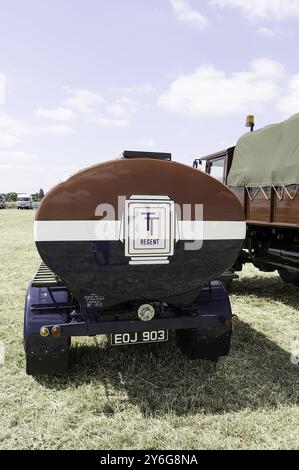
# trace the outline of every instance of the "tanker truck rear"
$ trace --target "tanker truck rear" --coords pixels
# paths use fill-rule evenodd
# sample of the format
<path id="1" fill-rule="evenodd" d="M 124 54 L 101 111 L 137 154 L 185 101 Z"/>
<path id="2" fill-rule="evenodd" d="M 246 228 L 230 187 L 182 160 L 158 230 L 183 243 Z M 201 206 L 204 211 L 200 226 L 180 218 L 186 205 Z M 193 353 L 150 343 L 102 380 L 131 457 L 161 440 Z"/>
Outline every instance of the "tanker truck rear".
<path id="1" fill-rule="evenodd" d="M 36 214 L 35 239 L 37 249 L 42 259 L 42 264 L 29 286 L 25 305 L 24 340 L 27 373 L 32 375 L 65 373 L 68 371 L 71 336 L 83 336 L 110 335 L 112 346 L 167 341 L 169 332 L 174 330 L 179 348 L 188 358 L 216 360 L 229 353 L 232 328 L 232 314 L 227 292 L 218 278 L 233 265 L 240 252 L 246 232 L 243 210 L 238 200 L 227 187 L 213 178 L 188 166 L 171 161 L 171 154 L 139 152 L 124 152 L 121 159 L 105 162 L 79 172 L 53 188 L 43 199 Z"/>

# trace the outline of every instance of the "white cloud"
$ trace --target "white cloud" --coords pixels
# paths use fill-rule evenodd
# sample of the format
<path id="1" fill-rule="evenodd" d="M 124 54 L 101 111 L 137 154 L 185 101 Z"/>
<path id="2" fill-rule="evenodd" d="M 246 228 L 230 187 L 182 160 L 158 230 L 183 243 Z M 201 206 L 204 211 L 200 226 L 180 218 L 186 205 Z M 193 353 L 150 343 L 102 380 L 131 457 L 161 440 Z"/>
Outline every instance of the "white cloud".
<path id="1" fill-rule="evenodd" d="M 21 121 L 10 116 L 4 112 L 0 112 L 0 131 L 4 131 L 8 133 L 11 133 L 17 136 L 20 136 L 31 133 L 32 131 L 30 123 L 22 121 Z"/>
<path id="2" fill-rule="evenodd" d="M 20 138 L 11 134 L 3 132 L 0 131 L 0 148 L 6 148 L 14 146 L 20 142 L 21 140 Z"/>
<path id="3" fill-rule="evenodd" d="M 148 83 L 145 84 L 129 88 L 127 90 L 128 93 L 139 94 L 150 94 L 155 93 L 157 92 L 156 88 L 152 85 Z"/>
<path id="4" fill-rule="evenodd" d="M 157 93 L 157 89 L 151 84 L 150 83 L 146 83 L 142 85 L 138 85 L 130 87 L 113 87 L 108 90 L 110 91 L 117 92 L 122 94 L 139 95 L 147 95 Z"/>
<path id="5" fill-rule="evenodd" d="M 98 94 L 86 89 L 73 89 L 65 86 L 65 90 L 70 94 L 70 98 L 69 98 L 64 101 L 65 104 L 74 108 L 79 112 L 86 114 L 89 114 L 93 112 L 100 106 L 104 104 L 105 102 L 104 98 L 99 94 Z"/>
<path id="6" fill-rule="evenodd" d="M 102 117 L 95 117 L 97 118 L 92 118 L 90 121 L 101 127 L 120 128 L 127 127 L 128 125 L 128 121 L 125 119 L 117 119 Z"/>
<path id="7" fill-rule="evenodd" d="M 278 21 L 286 19 L 291 19 L 295 17 L 299 18 L 299 0 L 252 0 L 248 1 L 244 0 L 210 0 L 210 4 L 222 7 L 230 7 L 239 8 L 245 16 L 250 18 L 272 20 Z"/>
<path id="8" fill-rule="evenodd" d="M 280 91 L 280 81 L 284 76 L 285 72 L 283 66 L 278 62 L 268 59 L 257 59 L 252 62 L 249 71 L 236 72 L 229 75 L 223 71 L 216 69 L 214 65 L 203 64 L 191 74 L 181 76 L 172 82 L 168 91 L 161 95 L 158 100 L 158 104 L 168 110 L 189 115 L 198 116 L 222 116 L 241 112 L 246 113 L 261 110 L 269 103 L 273 102 L 279 97 Z"/>
<path id="9" fill-rule="evenodd" d="M 127 113 L 126 108 L 120 104 L 118 103 L 114 103 L 116 104 L 111 105 L 106 108 L 108 112 L 109 113 L 117 117 L 126 117 Z"/>
<path id="10" fill-rule="evenodd" d="M 124 88 L 124 87 L 107 88 L 105 97 L 98 93 L 83 88 L 75 89 L 68 87 L 64 87 L 64 90 L 71 96 L 64 100 L 64 105 L 74 109 L 80 115 L 88 121 L 103 127 L 124 127 L 129 125 L 129 118 L 139 110 L 140 106 L 135 98 L 140 95 L 150 95 L 158 92 L 149 82 L 141 85 Z M 72 110 L 63 107 L 59 107 L 55 109 L 46 109 L 40 108 L 36 113 L 41 117 L 45 117 L 62 120 L 71 117 Z"/>
<path id="11" fill-rule="evenodd" d="M 206 17 L 197 11 L 193 9 L 190 5 L 189 0 L 169 0 L 172 6 L 175 14 L 178 20 L 182 22 L 191 24 L 202 31 L 207 25 L 208 21 Z"/>
<path id="12" fill-rule="evenodd" d="M 73 129 L 71 127 L 64 125 L 52 125 L 48 126 L 44 126 L 39 128 L 38 132 L 47 134 L 61 136 L 68 135 L 72 133 L 73 133 Z"/>
<path id="13" fill-rule="evenodd" d="M 0 73 L 0 104 L 3 104 L 5 99 L 6 80 L 6 76 L 2 73 Z"/>
<path id="14" fill-rule="evenodd" d="M 71 110 L 63 107 L 59 107 L 50 109 L 45 108 L 41 108 L 37 109 L 36 114 L 37 116 L 42 118 L 60 121 L 67 121 L 76 118 L 76 114 Z"/>
<path id="15" fill-rule="evenodd" d="M 73 132 L 72 128 L 68 126 L 60 124 L 55 125 L 41 126 L 34 126 L 31 122 L 18 120 L 3 112 L 0 112 L 0 148 L 9 148 L 14 146 L 22 142 L 24 136 L 32 136 L 42 134 L 59 135 L 61 136 L 69 134 Z"/>
<path id="16" fill-rule="evenodd" d="M 124 97 L 119 98 L 118 101 L 121 105 L 126 106 L 131 112 L 135 112 L 138 108 L 137 102 L 134 100 L 130 98 L 124 96 Z"/>
<path id="17" fill-rule="evenodd" d="M 138 142 L 140 145 L 151 148 L 156 147 L 156 145 L 155 141 L 152 140 L 140 139 Z"/>
<path id="18" fill-rule="evenodd" d="M 17 163 L 19 164 L 13 163 L 3 163 L 5 164 L 0 163 L 0 169 L 5 170 L 13 170 L 13 176 L 16 170 L 17 171 L 21 171 L 23 174 L 25 170 L 26 171 L 30 173 L 33 171 L 36 171 L 41 172 L 45 169 L 43 167 L 36 165 L 29 165 L 27 162 L 26 164 L 22 163 Z"/>
<path id="19" fill-rule="evenodd" d="M 269 37 L 273 37 L 275 34 L 275 30 L 271 28 L 265 27 L 260 27 L 260 29 L 259 27 L 257 31 L 258 33 L 258 34 Z"/>
<path id="20" fill-rule="evenodd" d="M 118 118 L 126 118 L 130 115 L 138 111 L 138 105 L 135 100 L 130 99 L 132 98 L 125 97 L 121 97 L 123 98 L 120 98 L 114 103 L 106 107 L 107 112 Z"/>
<path id="21" fill-rule="evenodd" d="M 21 142 L 21 139 L 23 136 L 33 134 L 34 131 L 30 123 L 18 120 L 10 116 L 4 112 L 0 112 L 0 146 L 5 148 L 13 146 Z"/>
<path id="22" fill-rule="evenodd" d="M 290 78 L 288 94 L 285 95 L 280 98 L 277 103 L 277 109 L 286 117 L 294 114 L 299 113 L 299 73 Z"/>
<path id="23" fill-rule="evenodd" d="M 36 160 L 38 156 L 24 152 L 18 151 L 0 151 L 0 162 L 4 161 L 9 164 L 12 161 L 29 161 Z"/>
<path id="24" fill-rule="evenodd" d="M 30 162 L 37 160 L 39 158 L 35 155 L 24 152 L 18 151 L 0 151 L 0 169 L 3 170 L 24 171 L 37 170 L 41 171 L 43 169 L 37 165 Z"/>

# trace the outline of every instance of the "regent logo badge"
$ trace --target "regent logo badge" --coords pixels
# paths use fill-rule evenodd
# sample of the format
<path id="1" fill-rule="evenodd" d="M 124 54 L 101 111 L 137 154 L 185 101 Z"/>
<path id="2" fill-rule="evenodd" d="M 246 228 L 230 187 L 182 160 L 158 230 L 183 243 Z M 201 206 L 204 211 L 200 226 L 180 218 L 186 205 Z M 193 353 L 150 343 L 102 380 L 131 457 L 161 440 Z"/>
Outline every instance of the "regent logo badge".
<path id="1" fill-rule="evenodd" d="M 146 219 L 147 232 L 150 232 L 150 235 L 153 235 L 153 221 L 155 220 L 159 220 L 159 217 L 154 217 L 155 213 L 153 212 L 146 212 L 141 214 L 146 215 L 145 221 Z"/>
<path id="2" fill-rule="evenodd" d="M 169 256 L 172 256 L 174 252 L 175 236 L 175 225 L 176 221 L 175 214 L 175 203 L 166 196 L 132 196 L 125 203 L 124 223 L 125 229 L 125 255 L 131 258 L 129 264 L 169 264 Z"/>

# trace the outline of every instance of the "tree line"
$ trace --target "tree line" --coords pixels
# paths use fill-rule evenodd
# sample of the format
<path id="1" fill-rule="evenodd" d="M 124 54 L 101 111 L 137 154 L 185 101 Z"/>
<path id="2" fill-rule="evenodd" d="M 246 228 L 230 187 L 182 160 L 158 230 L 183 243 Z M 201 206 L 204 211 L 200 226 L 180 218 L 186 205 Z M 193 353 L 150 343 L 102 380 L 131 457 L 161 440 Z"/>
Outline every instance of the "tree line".
<path id="1" fill-rule="evenodd" d="M 33 194 L 31 194 L 33 202 L 40 202 L 44 196 L 44 190 L 41 188 L 39 191 Z M 11 192 L 7 193 L 3 193 L 7 202 L 16 202 L 18 193 L 14 192 Z"/>

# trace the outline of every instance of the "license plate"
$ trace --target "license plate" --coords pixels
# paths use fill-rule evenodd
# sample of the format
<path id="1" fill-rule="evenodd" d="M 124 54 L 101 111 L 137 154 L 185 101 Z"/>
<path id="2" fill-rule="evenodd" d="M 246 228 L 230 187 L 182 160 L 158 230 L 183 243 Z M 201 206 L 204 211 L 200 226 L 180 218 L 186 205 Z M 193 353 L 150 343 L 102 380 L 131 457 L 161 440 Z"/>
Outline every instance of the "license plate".
<path id="1" fill-rule="evenodd" d="M 153 331 L 134 332 L 128 333 L 120 333 L 111 335 L 111 344 L 114 346 L 123 345 L 136 344 L 145 343 L 162 342 L 168 340 L 168 330 L 155 330 Z"/>

